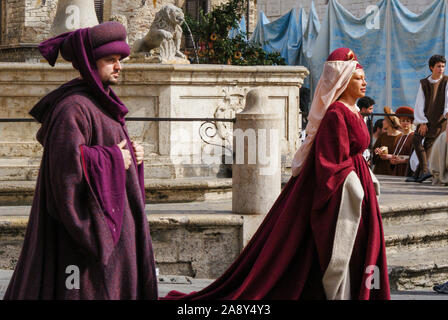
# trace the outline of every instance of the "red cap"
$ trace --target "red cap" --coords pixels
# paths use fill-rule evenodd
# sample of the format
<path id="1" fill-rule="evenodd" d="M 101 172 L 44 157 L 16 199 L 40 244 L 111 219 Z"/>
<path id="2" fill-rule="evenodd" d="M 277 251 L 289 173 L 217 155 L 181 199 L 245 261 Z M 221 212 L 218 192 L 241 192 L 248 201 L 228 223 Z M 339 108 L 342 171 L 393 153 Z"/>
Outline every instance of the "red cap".
<path id="1" fill-rule="evenodd" d="M 397 116 L 403 115 L 404 117 L 408 117 L 413 118 L 414 113 L 414 109 L 410 107 L 406 106 L 402 106 L 397 109 L 396 112 L 395 112 Z"/>
<path id="2" fill-rule="evenodd" d="M 358 61 L 357 57 L 353 51 L 351 49 L 347 48 L 339 48 L 335 50 L 328 56 L 328 57 L 326 61 L 348 61 L 353 60 Z M 358 69 L 362 69 L 362 66 L 358 63 L 356 67 Z"/>

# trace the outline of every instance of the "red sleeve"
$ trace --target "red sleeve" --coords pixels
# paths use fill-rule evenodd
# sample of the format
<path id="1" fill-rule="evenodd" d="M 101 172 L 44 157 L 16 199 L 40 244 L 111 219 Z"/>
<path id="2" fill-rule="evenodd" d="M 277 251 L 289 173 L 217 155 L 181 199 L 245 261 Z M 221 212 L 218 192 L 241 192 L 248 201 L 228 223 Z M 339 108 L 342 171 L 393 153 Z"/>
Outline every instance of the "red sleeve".
<path id="1" fill-rule="evenodd" d="M 347 127 L 343 113 L 336 108 L 330 108 L 327 112 L 322 121 L 316 136 L 314 148 L 315 148 L 315 166 L 316 188 L 313 209 L 318 210 L 325 206 L 328 201 L 342 186 L 348 174 L 354 170 L 353 161 L 350 155 L 350 145 Z"/>

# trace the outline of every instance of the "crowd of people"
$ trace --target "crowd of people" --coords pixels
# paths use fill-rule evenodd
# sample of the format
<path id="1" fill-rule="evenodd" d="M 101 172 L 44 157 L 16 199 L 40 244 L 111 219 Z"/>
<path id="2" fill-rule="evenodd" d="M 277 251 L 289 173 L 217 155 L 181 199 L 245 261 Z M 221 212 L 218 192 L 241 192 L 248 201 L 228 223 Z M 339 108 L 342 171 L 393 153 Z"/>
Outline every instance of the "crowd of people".
<path id="1" fill-rule="evenodd" d="M 371 144 L 363 154 L 376 175 L 406 176 L 406 182 L 423 182 L 435 174 L 439 177 L 444 175 L 446 168 L 440 167 L 439 163 L 445 163 L 437 159 L 445 155 L 446 134 L 444 132 L 446 128 L 446 115 L 448 111 L 447 102 L 447 78 L 444 74 L 446 61 L 444 57 L 439 55 L 434 55 L 429 60 L 429 68 L 432 74 L 421 81 L 414 108 L 407 106 L 400 106 L 395 112 L 388 106 L 384 107 L 384 118 L 378 119 L 373 124 L 372 117 L 375 101 L 371 98 L 366 96 L 359 99 L 357 105 L 371 134 Z M 432 182 L 445 182 L 445 179 L 436 178 Z M 441 140 L 438 144 L 437 139 Z"/>

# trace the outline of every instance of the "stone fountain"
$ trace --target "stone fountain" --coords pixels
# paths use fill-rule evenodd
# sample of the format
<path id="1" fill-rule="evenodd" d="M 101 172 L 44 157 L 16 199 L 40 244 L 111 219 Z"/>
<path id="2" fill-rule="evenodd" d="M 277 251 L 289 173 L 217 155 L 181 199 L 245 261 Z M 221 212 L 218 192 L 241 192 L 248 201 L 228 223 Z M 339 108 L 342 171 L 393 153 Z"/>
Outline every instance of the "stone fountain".
<path id="1" fill-rule="evenodd" d="M 190 65 L 179 49 L 181 33 L 180 25 L 183 21 L 183 14 L 180 9 L 170 5 L 161 9 L 145 37 L 135 42 L 131 58 L 123 64 L 121 83 L 114 89 L 130 110 L 129 117 L 184 118 L 235 118 L 235 114 L 244 107 L 246 95 L 251 89 L 260 88 L 267 94 L 268 103 L 282 118 L 281 150 L 283 164 L 288 164 L 300 144 L 299 89 L 308 73 L 305 67 L 270 66 Z M 128 122 L 128 128 L 132 138 L 142 142 L 146 149 L 145 174 L 147 179 L 171 179 L 194 178 L 200 180 L 230 176 L 228 170 L 232 160 L 232 123 L 213 121 L 168 121 Z M 0 118 L 29 118 L 28 111 L 42 96 L 78 75 L 70 64 L 58 62 L 54 68 L 45 63 L 0 63 Z M 39 125 L 35 123 L 2 123 L 0 127 L 0 181 L 35 181 L 42 150 L 34 138 Z M 93 1 L 59 1 L 58 11 L 61 17 L 72 19 L 69 11 L 62 6 L 79 6 L 84 15 L 88 15 L 86 8 L 93 12 Z M 56 17 L 55 23 L 66 24 L 64 19 Z M 230 161 L 226 164 L 222 162 L 223 157 Z M 61 26 L 55 25 L 53 29 L 58 31 Z M 151 199 L 162 202 L 162 197 Z"/>

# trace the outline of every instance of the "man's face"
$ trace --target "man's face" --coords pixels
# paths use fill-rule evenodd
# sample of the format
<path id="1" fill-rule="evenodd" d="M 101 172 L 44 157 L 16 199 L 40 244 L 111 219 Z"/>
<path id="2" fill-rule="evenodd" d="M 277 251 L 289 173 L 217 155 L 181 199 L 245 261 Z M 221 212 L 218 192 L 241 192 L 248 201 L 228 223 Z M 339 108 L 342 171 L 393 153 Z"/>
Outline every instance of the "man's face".
<path id="1" fill-rule="evenodd" d="M 443 76 L 445 68 L 445 63 L 441 62 L 439 62 L 435 64 L 434 67 L 430 68 L 432 72 L 433 78 L 439 78 Z"/>
<path id="2" fill-rule="evenodd" d="M 373 105 L 371 106 L 370 106 L 367 108 L 363 108 L 361 109 L 361 113 L 367 114 L 371 114 L 373 113 L 373 109 L 374 109 Z"/>
<path id="3" fill-rule="evenodd" d="M 99 59 L 96 61 L 97 69 L 101 80 L 105 88 L 106 86 L 118 84 L 118 80 L 120 72 L 122 68 L 120 62 L 121 55 L 110 55 Z"/>

